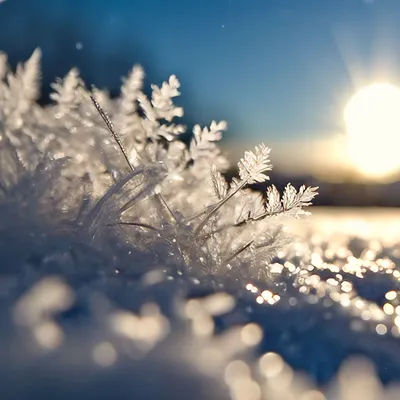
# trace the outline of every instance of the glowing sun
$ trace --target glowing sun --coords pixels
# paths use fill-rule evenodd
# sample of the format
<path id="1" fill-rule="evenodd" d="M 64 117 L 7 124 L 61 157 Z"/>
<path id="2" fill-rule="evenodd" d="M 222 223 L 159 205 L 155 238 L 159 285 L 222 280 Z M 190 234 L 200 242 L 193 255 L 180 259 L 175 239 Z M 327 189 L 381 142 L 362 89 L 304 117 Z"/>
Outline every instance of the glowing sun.
<path id="1" fill-rule="evenodd" d="M 345 109 L 344 116 L 347 129 L 349 156 L 361 173 L 372 178 L 383 178 L 391 175 L 400 170 L 400 89 L 387 83 L 381 83 L 368 86 L 357 92 L 350 100 Z"/>

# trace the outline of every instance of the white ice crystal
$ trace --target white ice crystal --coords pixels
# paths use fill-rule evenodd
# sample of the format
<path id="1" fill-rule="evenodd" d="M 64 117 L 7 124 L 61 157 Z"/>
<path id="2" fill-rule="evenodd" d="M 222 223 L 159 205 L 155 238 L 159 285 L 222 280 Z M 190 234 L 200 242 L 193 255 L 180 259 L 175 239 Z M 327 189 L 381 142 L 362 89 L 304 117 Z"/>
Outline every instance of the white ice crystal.
<path id="1" fill-rule="evenodd" d="M 173 99 L 179 95 L 180 81 L 173 75 L 160 86 L 152 85 L 151 100 L 143 92 L 144 71 L 141 67 L 135 66 L 123 83 L 120 99 L 112 101 L 104 92 L 94 89 L 91 95 L 95 108 L 92 103 L 77 70 L 73 69 L 62 79 L 53 84 L 51 98 L 55 103 L 41 109 L 35 102 L 39 92 L 39 67 L 40 51 L 36 50 L 27 62 L 18 66 L 15 74 L 10 71 L 3 73 L 6 80 L 1 83 L 0 105 L 3 113 L 2 136 L 3 153 L 7 151 L 11 154 L 3 157 L 1 179 L 10 179 L 14 182 L 2 182 L 5 198 L 25 173 L 33 174 L 42 159 L 70 158 L 68 166 L 60 173 L 64 176 L 89 182 L 83 195 L 92 206 L 75 213 L 82 219 L 84 228 L 92 235 L 92 244 L 107 231 L 123 235 L 136 247 L 150 249 L 163 243 L 186 270 L 198 270 L 225 273 L 228 258 L 231 268 L 246 270 L 245 265 L 251 262 L 253 274 L 266 268 L 264 261 L 258 253 L 262 247 L 254 223 L 261 225 L 265 234 L 276 223 L 267 223 L 268 217 L 284 214 L 296 217 L 305 213 L 302 208 L 309 205 L 316 194 L 315 188 L 300 188 L 299 193 L 288 184 L 281 199 L 275 188 L 268 188 L 265 196 L 249 192 L 248 185 L 269 180 L 267 172 L 273 169 L 269 159 L 270 149 L 263 144 L 256 146 L 254 151 L 247 151 L 237 165 L 240 179 L 235 179 L 229 186 L 221 172 L 228 164 L 217 144 L 228 125 L 224 122 L 211 121 L 210 127 L 193 126 L 193 138 L 188 149 L 179 137 L 187 128 L 174 120 L 183 116 L 183 109 L 174 105 Z M 242 238 L 242 252 L 229 247 L 238 237 Z M 0 70 L 6 71 L 6 58 L 2 55 Z M 61 211 L 65 212 L 77 204 L 63 204 Z M 5 160 L 13 154 L 15 170 Z M 161 164 L 167 169 L 161 173 Z M 127 168 L 134 172 L 127 175 Z M 252 246 L 256 240 L 259 246 Z M 30 149 L 24 142 L 29 141 Z"/>
<path id="2" fill-rule="evenodd" d="M 270 178 L 264 173 L 272 169 L 269 158 L 270 149 L 263 144 L 255 147 L 255 151 L 246 151 L 243 158 L 239 161 L 238 165 L 239 169 L 239 175 L 242 180 L 249 184 L 259 182 L 264 182 Z"/>

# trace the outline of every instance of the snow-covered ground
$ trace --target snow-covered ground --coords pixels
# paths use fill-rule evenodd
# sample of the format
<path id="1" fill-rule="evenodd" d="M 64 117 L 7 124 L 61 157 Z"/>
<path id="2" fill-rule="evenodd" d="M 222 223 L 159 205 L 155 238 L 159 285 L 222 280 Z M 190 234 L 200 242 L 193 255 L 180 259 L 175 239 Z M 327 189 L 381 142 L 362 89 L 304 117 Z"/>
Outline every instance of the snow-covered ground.
<path id="1" fill-rule="evenodd" d="M 136 273 L 134 261 L 127 261 L 109 269 L 99 255 L 82 248 L 81 254 L 72 255 L 67 244 L 55 237 L 52 245 L 56 250 L 40 260 L 40 252 L 16 272 L 13 268 L 20 252 L 9 243 L 8 252 L 3 248 L 0 288 L 1 302 L 1 392 L 4 399 L 83 398 L 192 399 L 397 399 L 400 394 L 392 385 L 400 379 L 400 307 L 398 295 L 400 272 L 399 212 L 395 210 L 375 210 L 316 209 L 308 222 L 302 221 L 289 228 L 300 236 L 272 261 L 269 281 L 233 281 L 229 276 L 221 277 L 188 275 L 162 265 L 146 273 Z M 386 385 L 384 390 L 376 373 Z"/>

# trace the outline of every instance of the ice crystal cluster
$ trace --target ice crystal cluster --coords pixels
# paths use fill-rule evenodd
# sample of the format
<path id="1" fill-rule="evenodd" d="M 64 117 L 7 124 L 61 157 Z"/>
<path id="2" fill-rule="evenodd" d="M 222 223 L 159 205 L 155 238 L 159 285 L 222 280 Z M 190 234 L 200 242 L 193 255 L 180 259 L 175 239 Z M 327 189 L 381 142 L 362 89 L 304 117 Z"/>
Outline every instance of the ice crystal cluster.
<path id="1" fill-rule="evenodd" d="M 40 51 L 35 51 L 30 59 L 13 72 L 8 69 L 5 55 L 0 56 L 0 385 L 2 399 L 74 398 L 254 400 L 398 399 L 398 386 L 384 387 L 376 374 L 391 382 L 400 376 L 397 341 L 400 335 L 400 264 L 397 227 L 395 243 L 385 244 L 371 238 L 349 240 L 348 224 L 343 237 L 324 231 L 337 217 L 322 221 L 309 232 L 303 225 L 298 229 L 305 240 L 283 248 L 288 239 L 280 223 L 279 216 L 300 217 L 317 193 L 315 188 L 287 186 L 281 195 L 272 184 L 262 193 L 251 190 L 254 183 L 266 183 L 271 166 L 268 147 L 262 144 L 245 153 L 238 163 L 238 177 L 229 182 L 223 176 L 229 164 L 217 145 L 227 127 L 225 122 L 212 122 L 209 127 L 194 126 L 190 141 L 181 139 L 189 129 L 178 122 L 184 111 L 172 103 L 179 94 L 179 82 L 174 75 L 160 86 L 152 85 L 150 97 L 145 94 L 143 70 L 136 65 L 123 83 L 120 97 L 115 100 L 96 88 L 86 89 L 75 68 L 53 85 L 52 104 L 44 107 L 38 105 L 40 74 Z"/>
<path id="2" fill-rule="evenodd" d="M 75 68 L 53 85 L 52 104 L 43 108 L 37 104 L 40 82 L 40 51 L 36 50 L 26 63 L 18 65 L 15 73 L 8 70 L 5 55 L 0 58 L 1 85 L 0 90 L 1 146 L 1 168 L 0 185 L 4 202 L 24 207 L 24 213 L 33 213 L 52 224 L 60 221 L 91 241 L 92 246 L 101 248 L 111 236 L 122 238 L 137 250 L 150 252 L 164 259 L 169 258 L 183 270 L 201 271 L 205 273 L 241 275 L 265 279 L 271 259 L 286 241 L 280 225 L 271 218 L 284 215 L 298 217 L 307 213 L 302 209 L 309 205 L 316 194 L 316 188 L 302 186 L 298 191 L 289 183 L 282 196 L 272 184 L 265 193 L 257 193 L 248 188 L 251 184 L 265 182 L 272 167 L 269 157 L 270 149 L 262 144 L 244 153 L 238 164 L 239 177 L 228 183 L 223 174 L 229 164 L 217 144 L 227 127 L 226 121 L 211 123 L 209 127 L 194 126 L 189 146 L 181 139 L 187 128 L 176 120 L 183 116 L 183 109 L 172 102 L 180 93 L 178 79 L 173 75 L 160 86 L 152 85 L 150 99 L 143 91 L 144 71 L 136 65 L 122 84 L 120 98 L 112 101 L 106 93 L 93 87 L 90 96 Z"/>

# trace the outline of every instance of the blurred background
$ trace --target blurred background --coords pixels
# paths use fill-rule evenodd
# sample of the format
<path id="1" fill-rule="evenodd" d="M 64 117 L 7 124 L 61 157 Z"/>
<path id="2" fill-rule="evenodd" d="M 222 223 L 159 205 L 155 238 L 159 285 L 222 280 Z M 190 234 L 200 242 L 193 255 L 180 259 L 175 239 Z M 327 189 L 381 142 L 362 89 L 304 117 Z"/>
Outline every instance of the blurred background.
<path id="1" fill-rule="evenodd" d="M 108 90 L 117 96 L 122 79 L 134 64 L 141 64 L 146 71 L 148 88 L 152 82 L 158 84 L 174 73 L 180 78 L 182 96 L 176 101 L 185 108 L 184 122 L 190 126 L 196 123 L 207 125 L 213 120 L 227 120 L 230 128 L 222 144 L 234 162 L 243 151 L 262 141 L 272 148 L 271 158 L 275 167 L 273 178 L 279 188 L 289 180 L 294 184 L 320 185 L 320 194 L 316 200 L 316 205 L 369 206 L 396 206 L 400 204 L 400 157 L 398 153 L 400 141 L 400 1 L 394 0 L 100 0 L 0 0 L 0 50 L 7 53 L 12 66 L 27 59 L 37 46 L 43 51 L 43 103 L 47 103 L 51 82 L 57 77 L 65 75 L 71 67 L 77 66 L 86 82 Z"/>

